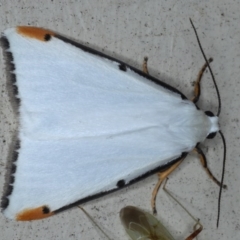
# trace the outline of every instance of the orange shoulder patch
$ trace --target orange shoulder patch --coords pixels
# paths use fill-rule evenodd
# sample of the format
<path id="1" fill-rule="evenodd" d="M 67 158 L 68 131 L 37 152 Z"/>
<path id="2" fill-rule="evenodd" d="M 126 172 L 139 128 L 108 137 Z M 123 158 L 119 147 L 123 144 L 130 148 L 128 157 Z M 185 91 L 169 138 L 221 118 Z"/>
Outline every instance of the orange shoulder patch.
<path id="1" fill-rule="evenodd" d="M 51 212 L 49 208 L 46 206 L 41 206 L 41 207 L 30 209 L 26 209 L 21 212 L 17 214 L 16 219 L 18 221 L 28 221 L 41 219 L 49 217 L 53 215 L 54 213 L 55 212 Z"/>
<path id="2" fill-rule="evenodd" d="M 17 32 L 22 35 L 28 37 L 37 39 L 41 41 L 48 41 L 51 37 L 55 35 L 55 33 L 49 30 L 41 28 L 28 26 L 21 26 L 17 27 Z"/>

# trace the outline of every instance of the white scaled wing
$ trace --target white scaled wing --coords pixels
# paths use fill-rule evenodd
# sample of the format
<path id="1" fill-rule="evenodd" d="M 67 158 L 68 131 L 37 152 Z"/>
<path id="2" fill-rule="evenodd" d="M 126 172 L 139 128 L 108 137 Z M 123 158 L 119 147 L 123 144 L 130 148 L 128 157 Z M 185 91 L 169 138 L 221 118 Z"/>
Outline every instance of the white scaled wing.
<path id="1" fill-rule="evenodd" d="M 19 215 L 30 209 L 36 209 L 41 206 L 47 206 L 46 212 L 53 212 L 75 202 L 114 190 L 123 185 L 180 157 L 182 153 L 191 151 L 197 143 L 203 141 L 210 131 L 211 124 L 209 118 L 190 101 L 182 98 L 180 94 L 151 81 L 143 74 L 139 74 L 127 65 L 97 53 L 87 50 L 81 45 L 75 45 L 71 42 L 67 42 L 60 36 L 42 29 L 33 28 L 32 32 L 20 27 L 5 31 L 4 35 L 10 46 L 8 50 L 12 55 L 18 92 L 19 104 L 19 125 L 18 137 L 20 144 L 14 177 L 13 190 L 9 196 L 4 213 L 7 217 L 20 219 Z"/>

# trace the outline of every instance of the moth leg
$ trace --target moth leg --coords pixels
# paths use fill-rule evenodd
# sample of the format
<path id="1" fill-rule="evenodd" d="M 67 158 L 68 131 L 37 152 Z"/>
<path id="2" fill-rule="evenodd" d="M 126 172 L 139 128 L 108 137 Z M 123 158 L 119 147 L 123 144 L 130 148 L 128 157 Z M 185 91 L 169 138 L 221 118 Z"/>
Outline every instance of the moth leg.
<path id="1" fill-rule="evenodd" d="M 186 240 L 192 240 L 193 239 L 202 231 L 203 227 L 199 221 L 198 219 L 198 221 L 194 226 L 194 232 L 185 239 Z"/>
<path id="2" fill-rule="evenodd" d="M 148 59 L 148 57 L 144 57 L 143 66 L 142 64 L 142 69 L 144 73 L 149 74 L 147 65 Z"/>
<path id="3" fill-rule="evenodd" d="M 199 99 L 201 93 L 200 82 L 202 78 L 203 74 L 207 67 L 208 66 L 206 62 L 202 67 L 199 72 L 196 80 L 194 84 L 194 97 L 192 98 L 192 102 L 196 103 Z M 213 60 L 211 57 L 208 61 L 209 63 L 213 61 Z"/>
<path id="4" fill-rule="evenodd" d="M 198 154 L 200 161 L 204 169 L 212 180 L 220 187 L 221 185 L 220 181 L 217 180 L 208 167 L 207 164 L 206 158 L 204 154 L 200 148 L 199 147 L 195 147 L 193 151 L 194 152 Z M 225 189 L 227 189 L 227 185 L 224 184 L 223 187 Z"/>
<path id="5" fill-rule="evenodd" d="M 157 213 L 156 206 L 156 197 L 160 187 L 163 181 L 167 178 L 169 174 L 175 170 L 182 162 L 185 158 L 185 156 L 178 161 L 172 165 L 168 168 L 164 170 L 161 172 L 157 173 L 158 177 L 158 181 L 152 193 L 151 204 L 154 215 L 155 214 Z"/>

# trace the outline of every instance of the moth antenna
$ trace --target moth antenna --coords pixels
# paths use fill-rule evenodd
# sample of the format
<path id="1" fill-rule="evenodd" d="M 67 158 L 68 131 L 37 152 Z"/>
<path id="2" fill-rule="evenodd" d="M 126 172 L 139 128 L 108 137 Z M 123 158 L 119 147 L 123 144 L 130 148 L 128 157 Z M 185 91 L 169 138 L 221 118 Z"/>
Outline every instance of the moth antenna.
<path id="1" fill-rule="evenodd" d="M 203 56 L 209 69 L 210 73 L 212 77 L 213 83 L 214 83 L 218 98 L 219 104 L 217 115 L 218 116 L 220 115 L 221 109 L 221 100 L 219 91 L 217 86 L 216 81 L 211 68 L 209 64 L 209 62 L 206 57 L 200 42 L 196 29 L 190 17 L 189 19 L 191 24 L 194 30 L 199 46 Z M 224 150 L 223 157 L 223 166 L 222 171 L 221 184 L 219 192 L 218 203 L 218 208 L 217 225 L 217 229 L 219 225 L 220 213 L 221 198 L 223 185 L 225 169 L 226 161 L 226 142 L 223 134 L 220 130 L 219 133 L 222 139 L 223 143 Z"/>
<path id="2" fill-rule="evenodd" d="M 217 224 L 217 229 L 219 225 L 220 213 L 221 198 L 223 185 L 225 172 L 226 158 L 226 143 L 225 138 L 222 132 L 220 130 L 219 133 L 221 137 L 223 142 L 224 150 L 223 164 L 222 171 L 221 184 L 219 192 L 218 203 L 218 209 Z"/>
<path id="3" fill-rule="evenodd" d="M 209 61 L 208 61 L 201 45 L 196 29 L 190 17 L 189 19 L 190 21 L 195 33 L 198 43 L 199 46 L 203 56 L 209 69 L 210 73 L 212 77 L 213 82 L 217 93 L 219 104 L 218 109 L 217 116 L 219 116 L 221 111 L 221 100 L 220 95 L 216 82 L 214 75 L 210 66 Z"/>

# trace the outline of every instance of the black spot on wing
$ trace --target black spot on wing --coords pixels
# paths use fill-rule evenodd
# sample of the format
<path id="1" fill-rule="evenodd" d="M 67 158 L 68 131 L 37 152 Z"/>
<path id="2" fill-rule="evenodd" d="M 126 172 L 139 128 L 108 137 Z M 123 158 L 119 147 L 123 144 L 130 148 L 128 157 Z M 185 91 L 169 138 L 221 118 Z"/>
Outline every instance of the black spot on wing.
<path id="1" fill-rule="evenodd" d="M 50 213 L 50 208 L 46 206 L 45 206 L 42 208 L 43 214 L 47 214 Z"/>
<path id="2" fill-rule="evenodd" d="M 117 183 L 117 188 L 103 192 L 100 192 L 96 194 L 80 199 L 79 200 L 68 205 L 62 207 L 54 211 L 55 214 L 70 208 L 74 206 L 80 205 L 84 203 L 103 196 L 114 192 L 118 190 L 119 190 L 119 188 L 128 186 L 148 176 L 156 173 L 160 171 L 168 168 L 173 164 L 185 157 L 188 153 L 187 152 L 183 152 L 180 157 L 177 158 L 171 161 L 167 164 L 165 165 L 161 165 L 138 177 L 132 180 L 126 184 L 125 181 L 126 180 L 119 180 Z"/>
<path id="3" fill-rule="evenodd" d="M 119 63 L 119 69 L 122 71 L 126 72 L 127 69 L 125 64 L 121 63 L 120 65 Z"/>
<path id="4" fill-rule="evenodd" d="M 50 34 L 46 34 L 44 37 L 45 42 L 46 41 L 50 41 L 51 39 L 51 35 Z"/>
<path id="5" fill-rule="evenodd" d="M 15 70 L 14 57 L 14 55 L 11 51 L 11 46 L 8 40 L 5 36 L 4 36 L 0 38 L 0 44 L 3 49 L 3 54 L 5 62 L 5 66 L 7 79 L 6 83 L 9 96 L 10 96 L 11 102 L 14 112 L 17 116 L 19 113 L 20 100 L 18 95 L 17 78 L 14 72 Z M 16 136 L 13 137 L 13 140 L 11 145 L 9 148 L 8 158 L 7 165 L 7 169 L 5 177 L 5 183 L 3 192 L 3 196 L 1 200 L 1 206 L 3 209 L 7 208 L 7 207 L 9 203 L 9 196 L 12 193 L 14 185 L 14 174 L 16 171 L 16 166 L 15 162 L 17 161 L 18 157 L 18 150 L 20 147 L 20 143 L 17 138 L 17 134 L 16 132 Z"/>
<path id="6" fill-rule="evenodd" d="M 18 139 L 15 144 L 15 146 L 14 150 L 12 154 L 12 162 L 16 162 L 18 158 L 19 153 L 18 152 L 19 148 L 20 150 L 20 142 Z"/>
<path id="7" fill-rule="evenodd" d="M 165 88 L 180 95 L 182 99 L 187 99 L 180 91 L 173 87 L 165 83 L 160 80 L 155 78 L 150 75 L 145 73 L 141 70 L 139 70 L 117 59 L 107 55 L 94 49 L 93 49 L 82 44 L 67 38 L 61 35 L 57 34 L 56 33 L 55 37 L 62 40 L 63 41 L 83 50 L 91 54 L 93 54 L 110 60 L 114 62 L 119 63 L 119 69 L 123 71 L 126 71 L 123 69 L 129 69 L 134 72 L 148 80 Z"/>
<path id="8" fill-rule="evenodd" d="M 18 159 L 18 155 L 19 155 L 18 151 L 14 150 L 12 158 L 13 163 L 14 162 Z"/>
<path id="9" fill-rule="evenodd" d="M 17 95 L 18 95 L 18 89 L 16 85 L 16 77 L 14 73 L 15 68 L 13 55 L 12 54 L 9 50 L 10 49 L 10 45 L 9 42 L 5 36 L 4 36 L 0 38 L 0 44 L 4 51 L 3 52 L 4 57 L 5 61 L 5 65 L 7 78 L 8 79 L 7 83 L 7 87 L 10 94 L 11 99 L 15 99 L 15 101 L 18 105 L 20 100 Z"/>
<path id="10" fill-rule="evenodd" d="M 11 172 L 13 175 L 16 171 L 16 165 L 13 163 L 11 167 Z"/>
<path id="11" fill-rule="evenodd" d="M 120 188 L 121 188 L 125 186 L 125 180 L 121 179 L 123 180 L 119 180 L 117 183 L 117 187 Z"/>
<path id="12" fill-rule="evenodd" d="M 14 176 L 10 176 L 9 183 L 12 184 L 14 183 L 15 179 L 15 177 Z"/>
<path id="13" fill-rule="evenodd" d="M 1 208 L 3 209 L 7 208 L 7 207 L 9 204 L 9 199 L 5 197 L 6 198 L 2 198 L 1 203 Z"/>
<path id="14" fill-rule="evenodd" d="M 9 185 L 6 193 L 5 192 L 6 196 L 7 196 L 11 195 L 13 188 L 13 186 L 11 185 Z"/>
<path id="15" fill-rule="evenodd" d="M 9 203 L 9 199 L 8 198 L 12 193 L 14 187 L 14 183 L 15 179 L 14 175 L 16 172 L 17 168 L 15 163 L 17 160 L 18 154 L 18 150 L 20 147 L 20 142 L 17 140 L 16 140 L 14 145 L 9 153 L 7 165 L 7 171 L 5 176 L 5 180 L 4 191 L 3 196 L 1 200 L 1 208 L 6 209 Z"/>

